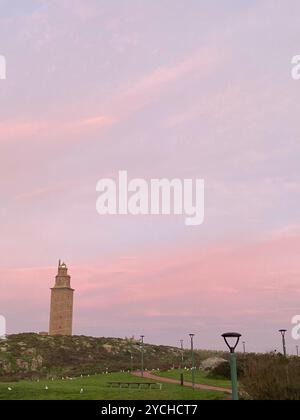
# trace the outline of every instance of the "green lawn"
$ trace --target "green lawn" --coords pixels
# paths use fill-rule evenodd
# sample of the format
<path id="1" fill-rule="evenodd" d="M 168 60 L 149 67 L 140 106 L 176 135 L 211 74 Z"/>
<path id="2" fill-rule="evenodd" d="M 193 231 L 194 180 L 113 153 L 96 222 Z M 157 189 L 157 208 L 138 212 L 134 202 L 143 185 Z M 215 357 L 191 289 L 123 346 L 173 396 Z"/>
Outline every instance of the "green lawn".
<path id="1" fill-rule="evenodd" d="M 221 387 L 231 389 L 231 382 L 228 380 L 220 378 L 221 379 L 209 378 L 207 373 L 203 371 L 197 369 L 196 372 L 195 379 L 196 377 L 196 383 L 205 385 Z M 164 372 L 156 372 L 157 375 L 164 377 L 181 380 L 180 379 L 180 375 L 183 371 L 184 376 L 184 380 L 188 382 L 192 382 L 192 374 L 190 370 L 189 371 L 185 370 L 180 370 L 174 369 L 176 370 L 171 370 Z"/>
<path id="2" fill-rule="evenodd" d="M 214 392 L 198 390 L 194 390 L 187 388 L 183 388 L 179 385 L 167 384 L 163 384 L 162 390 L 113 389 L 109 388 L 107 384 L 110 381 L 143 381 L 139 378 L 136 378 L 126 373 L 113 373 L 115 374 L 102 375 L 80 378 L 75 378 L 72 380 L 41 380 L 40 382 L 34 381 L 23 381 L 12 383 L 0 383 L 0 400 L 211 400 L 224 399 L 225 395 L 221 392 Z M 149 383 L 149 380 L 144 381 Z M 10 392 L 8 388 L 12 389 Z M 46 386 L 49 388 L 47 391 Z"/>

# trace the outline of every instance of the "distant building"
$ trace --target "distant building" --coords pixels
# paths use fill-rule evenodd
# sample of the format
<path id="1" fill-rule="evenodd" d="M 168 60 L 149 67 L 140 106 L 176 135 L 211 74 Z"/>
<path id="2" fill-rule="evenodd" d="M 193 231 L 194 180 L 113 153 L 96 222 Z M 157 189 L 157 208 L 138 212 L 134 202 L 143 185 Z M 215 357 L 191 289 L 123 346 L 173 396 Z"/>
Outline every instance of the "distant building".
<path id="1" fill-rule="evenodd" d="M 51 290 L 51 297 L 50 320 L 49 335 L 53 336 L 56 335 L 61 335 L 68 336 L 72 335 L 73 313 L 73 301 L 74 289 L 71 288 L 71 278 L 68 274 L 68 269 L 65 263 L 61 263 L 59 260 L 58 273 L 56 277 L 55 286 Z"/>

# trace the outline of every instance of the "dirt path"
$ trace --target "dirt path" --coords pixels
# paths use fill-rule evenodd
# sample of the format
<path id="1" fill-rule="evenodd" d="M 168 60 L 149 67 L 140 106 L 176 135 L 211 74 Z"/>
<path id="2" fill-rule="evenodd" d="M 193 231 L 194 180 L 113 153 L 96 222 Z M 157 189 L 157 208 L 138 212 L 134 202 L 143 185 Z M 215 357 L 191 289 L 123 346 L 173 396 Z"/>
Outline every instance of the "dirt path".
<path id="1" fill-rule="evenodd" d="M 182 383 L 178 380 L 159 376 L 152 374 L 148 372 L 144 372 L 144 378 L 172 384 L 179 384 Z M 199 384 L 195 384 L 195 388 L 198 389 L 210 391 L 216 391 L 231 394 L 232 392 L 230 389 L 206 385 Z M 190 382 L 184 382 L 184 386 L 187 387 L 193 387 L 193 384 Z M 134 372 L 131 374 L 138 377 L 142 377 L 141 372 Z"/>

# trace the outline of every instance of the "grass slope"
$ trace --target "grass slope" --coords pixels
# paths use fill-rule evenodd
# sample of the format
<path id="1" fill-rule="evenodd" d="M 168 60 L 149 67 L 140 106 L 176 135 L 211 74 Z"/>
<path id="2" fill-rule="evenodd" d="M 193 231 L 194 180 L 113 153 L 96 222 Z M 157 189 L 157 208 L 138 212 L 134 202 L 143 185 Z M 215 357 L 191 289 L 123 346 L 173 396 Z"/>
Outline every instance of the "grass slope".
<path id="1" fill-rule="evenodd" d="M 54 380 L 30 381 L 23 381 L 8 383 L 0 383 L 0 400 L 220 400 L 225 399 L 225 395 L 221 392 L 216 392 L 197 390 L 193 390 L 189 388 L 183 388 L 179 385 L 167 384 L 163 384 L 162 390 L 134 389 L 113 389 L 108 387 L 108 381 L 129 381 L 136 382 L 137 379 L 126 373 L 115 373 L 107 375 L 103 374 L 80 378 Z M 139 383 L 144 380 L 138 379 Z M 48 386 L 48 390 L 44 389 Z M 11 387 L 11 391 L 7 390 Z M 144 381 L 149 382 L 149 380 Z"/>
<path id="2" fill-rule="evenodd" d="M 206 385 L 219 387 L 223 388 L 227 388 L 231 389 L 231 381 L 221 378 L 210 378 L 206 372 L 197 369 L 195 375 L 195 379 L 197 384 L 201 384 Z M 184 380 L 188 382 L 192 382 L 192 374 L 191 370 L 185 370 L 173 369 L 175 370 L 170 370 L 163 372 L 156 372 L 156 374 L 162 377 L 165 377 L 173 379 L 180 380 L 181 373 L 185 374 L 184 375 Z"/>

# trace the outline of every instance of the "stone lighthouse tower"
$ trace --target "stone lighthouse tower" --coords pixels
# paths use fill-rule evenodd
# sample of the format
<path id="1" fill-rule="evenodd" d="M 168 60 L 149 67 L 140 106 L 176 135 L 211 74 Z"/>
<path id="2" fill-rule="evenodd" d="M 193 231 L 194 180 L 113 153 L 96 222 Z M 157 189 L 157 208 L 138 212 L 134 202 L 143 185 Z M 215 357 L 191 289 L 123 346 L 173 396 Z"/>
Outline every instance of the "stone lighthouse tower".
<path id="1" fill-rule="evenodd" d="M 72 289 L 70 284 L 71 278 L 68 274 L 68 269 L 65 263 L 61 263 L 59 260 L 58 273 L 56 277 L 55 286 L 51 290 L 51 298 L 50 321 L 49 335 L 66 335 L 64 336 L 72 335 L 73 311 L 73 299 L 74 289 Z"/>

